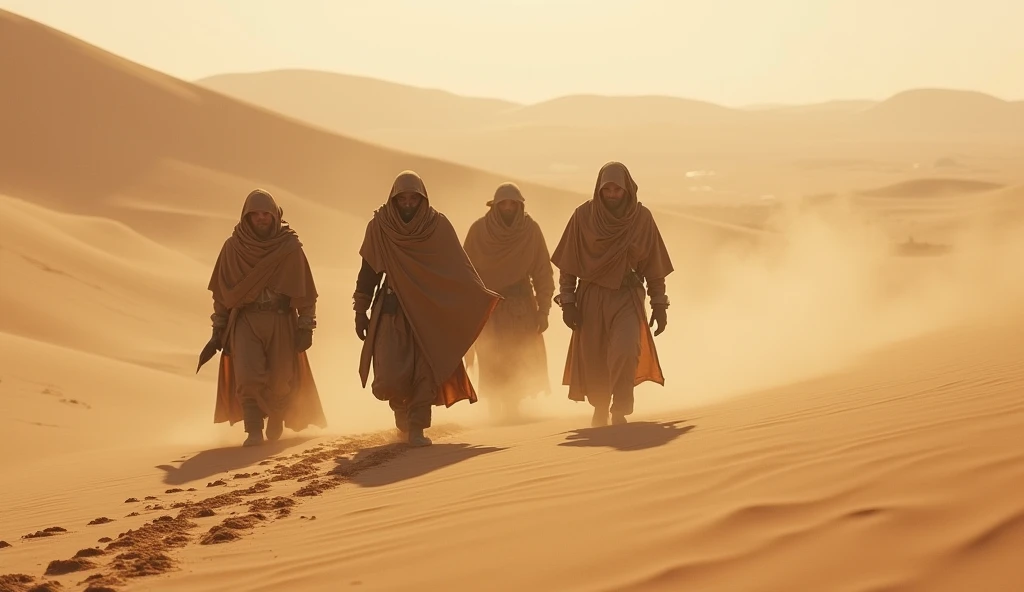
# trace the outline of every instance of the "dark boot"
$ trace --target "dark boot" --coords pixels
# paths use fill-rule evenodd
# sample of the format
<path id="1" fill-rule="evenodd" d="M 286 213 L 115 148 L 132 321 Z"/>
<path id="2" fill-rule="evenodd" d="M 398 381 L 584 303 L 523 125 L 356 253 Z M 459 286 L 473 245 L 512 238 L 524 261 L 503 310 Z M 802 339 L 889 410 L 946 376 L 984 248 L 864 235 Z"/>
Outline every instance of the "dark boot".
<path id="1" fill-rule="evenodd" d="M 433 443 L 429 438 L 424 435 L 424 430 L 421 428 L 413 428 L 409 431 L 408 440 L 408 445 L 415 447 L 422 447 L 429 446 Z"/>
<path id="2" fill-rule="evenodd" d="M 594 427 L 602 427 L 608 425 L 608 411 L 606 407 L 595 407 L 593 412 L 591 426 Z"/>
<path id="3" fill-rule="evenodd" d="M 266 438 L 270 441 L 275 441 L 279 439 L 283 433 L 284 425 L 283 419 L 274 417 L 270 417 L 267 421 L 266 432 Z"/>
<path id="4" fill-rule="evenodd" d="M 242 445 L 247 447 L 260 445 L 264 442 L 263 429 L 263 415 L 258 405 L 255 401 L 247 400 L 243 402 L 244 422 L 245 430 L 249 435 Z"/>
<path id="5" fill-rule="evenodd" d="M 622 425 L 627 423 L 626 416 L 619 413 L 612 413 L 612 417 L 611 421 L 612 425 Z"/>

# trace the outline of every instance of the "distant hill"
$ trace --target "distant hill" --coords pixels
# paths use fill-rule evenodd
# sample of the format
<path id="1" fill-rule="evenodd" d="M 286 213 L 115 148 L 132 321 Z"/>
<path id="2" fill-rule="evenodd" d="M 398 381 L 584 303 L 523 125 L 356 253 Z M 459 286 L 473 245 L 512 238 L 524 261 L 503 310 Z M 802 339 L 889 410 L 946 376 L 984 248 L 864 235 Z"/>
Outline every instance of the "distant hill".
<path id="1" fill-rule="evenodd" d="M 1003 188 L 1003 184 L 975 180 L 948 178 L 923 178 L 898 183 L 874 189 L 861 191 L 858 194 L 867 197 L 943 197 L 987 192 Z"/>
<path id="2" fill-rule="evenodd" d="M 843 130 L 859 128 L 862 135 L 882 138 L 907 135 L 952 140 L 999 136 L 1012 141 L 1024 128 L 1024 101 L 1008 101 L 975 91 L 936 88 L 910 89 L 882 101 L 860 100 L 838 100 L 802 105 L 757 105 L 737 109 L 703 101 L 660 95 L 621 96 L 569 95 L 529 105 L 495 99 L 462 96 L 448 92 L 344 74 L 297 69 L 220 75 L 198 80 L 198 85 L 325 128 L 346 133 L 364 133 L 376 130 L 478 130 L 514 127 L 558 127 L 617 128 L 665 124 L 706 127 L 718 125 L 759 127 L 786 120 L 795 124 L 834 125 Z"/>
<path id="3" fill-rule="evenodd" d="M 745 106 L 744 110 L 766 113 L 772 112 L 779 113 L 854 113 L 859 112 L 878 104 L 878 101 L 866 100 L 834 100 L 819 103 L 801 104 L 787 104 L 779 103 L 757 104 Z"/>
<path id="4" fill-rule="evenodd" d="M 707 102 L 664 96 L 620 96 L 570 95 L 531 105 L 523 106 L 500 114 L 495 121 L 495 125 L 540 126 L 562 126 L 595 128 L 640 126 L 663 123 L 708 125 L 721 123 L 743 121 L 757 116 L 752 113 Z"/>
<path id="5" fill-rule="evenodd" d="M 863 123 L 871 127 L 878 133 L 893 135 L 902 135 L 923 139 L 938 139 L 955 138 L 962 141 L 982 140 L 999 140 L 1024 143 L 1024 101 L 1009 102 L 981 92 L 943 89 L 915 89 L 900 93 L 864 111 L 862 115 Z"/>
<path id="6" fill-rule="evenodd" d="M 361 133 L 381 129 L 461 129 L 485 125 L 505 112 L 521 107 L 515 103 L 494 99 L 466 97 L 441 90 L 421 88 L 364 77 L 300 69 L 287 69 L 261 72 L 225 74 L 197 80 L 197 85 L 237 99 L 243 100 L 300 120 L 342 133 Z"/>

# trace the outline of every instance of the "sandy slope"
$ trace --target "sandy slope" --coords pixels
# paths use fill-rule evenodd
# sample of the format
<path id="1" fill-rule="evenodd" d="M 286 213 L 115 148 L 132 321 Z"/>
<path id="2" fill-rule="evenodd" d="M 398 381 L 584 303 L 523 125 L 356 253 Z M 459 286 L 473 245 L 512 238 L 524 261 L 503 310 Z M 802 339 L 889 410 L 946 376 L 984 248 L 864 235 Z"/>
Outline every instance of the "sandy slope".
<path id="1" fill-rule="evenodd" d="M 62 489 L 31 502 L 23 491 L 3 492 L 16 518 L 4 520 L 5 566 L 40 577 L 48 560 L 69 558 L 78 550 L 162 516 L 215 507 L 215 516 L 193 518 L 191 529 L 168 520 L 166 533 L 189 536 L 182 548 L 145 540 L 92 559 L 98 567 L 56 578 L 70 585 L 96 573 L 125 576 L 111 561 L 116 553 L 161 550 L 179 566 L 158 578 L 130 579 L 127 590 L 411 589 L 482 590 L 780 590 L 1010 590 L 1024 585 L 1024 570 L 1015 558 L 1024 539 L 1024 503 L 1017 493 L 1024 484 L 1024 457 L 1019 445 L 1024 416 L 1024 371 L 1019 360 L 1024 324 L 1019 318 L 909 341 L 884 350 L 833 376 L 747 396 L 728 403 L 662 414 L 620 428 L 578 429 L 578 423 L 561 420 L 497 429 L 444 432 L 432 449 L 407 451 L 367 438 L 267 450 L 276 460 L 262 465 L 251 450 L 213 451 L 187 460 L 216 466 L 232 456 L 254 466 L 220 465 L 226 474 L 197 470 L 187 482 L 155 469 L 141 470 L 139 454 L 127 454 L 117 480 L 79 473 L 30 475 L 27 484 L 60 483 Z M 216 545 L 200 544 L 208 531 L 233 515 L 240 539 Z M 292 500 L 253 506 L 264 517 L 243 528 L 248 503 L 280 497 Z M 71 532 L 29 541 L 10 539 L 54 525 Z M 318 478 L 298 483 L 291 479 L 311 469 Z M 85 525 L 101 515 L 118 521 L 107 525 Z M 320 485 L 318 495 L 298 495 L 312 483 Z M 168 506 L 183 499 L 194 503 L 177 510 Z M 198 490 L 164 494 L 169 487 Z M 205 487 L 222 476 L 226 486 Z M 124 504 L 129 495 L 143 501 Z"/>

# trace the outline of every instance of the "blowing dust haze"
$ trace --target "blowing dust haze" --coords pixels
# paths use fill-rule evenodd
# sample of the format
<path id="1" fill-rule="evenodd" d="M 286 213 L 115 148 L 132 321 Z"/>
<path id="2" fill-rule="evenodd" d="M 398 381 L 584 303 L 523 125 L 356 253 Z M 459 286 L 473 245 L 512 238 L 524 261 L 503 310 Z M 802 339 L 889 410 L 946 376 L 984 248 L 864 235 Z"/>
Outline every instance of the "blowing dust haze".
<path id="1" fill-rule="evenodd" d="M 0 591 L 456 590 L 659 591 L 889 590 L 930 592 L 1022 589 L 1024 380 L 1024 89 L 1018 82 L 1020 3 L 989 1 L 958 8 L 872 2 L 687 4 L 639 1 L 627 14 L 605 2 L 504 2 L 504 9 L 467 2 L 255 6 L 239 2 L 184 2 L 171 13 L 133 2 L 0 1 L 0 65 L 0 207 L 0 468 Z M 459 561 L 436 561 L 438 545 L 459 550 Z M 393 35 L 413 24 L 432 37 Z"/>

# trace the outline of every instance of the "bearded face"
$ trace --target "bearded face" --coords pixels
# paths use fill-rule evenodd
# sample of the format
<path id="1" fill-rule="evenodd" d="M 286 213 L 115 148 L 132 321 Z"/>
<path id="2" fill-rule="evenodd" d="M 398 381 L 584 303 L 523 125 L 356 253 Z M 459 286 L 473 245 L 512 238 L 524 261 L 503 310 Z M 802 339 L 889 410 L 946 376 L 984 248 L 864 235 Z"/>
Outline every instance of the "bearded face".
<path id="1" fill-rule="evenodd" d="M 506 225 L 511 225 L 514 221 L 522 206 L 519 202 L 512 200 L 505 200 L 497 203 L 495 206 Z"/>
<path id="2" fill-rule="evenodd" d="M 249 212 L 248 218 L 251 226 L 259 237 L 264 240 L 270 238 L 274 221 L 274 215 L 268 212 L 259 211 Z"/>
<path id="3" fill-rule="evenodd" d="M 625 212 L 626 206 L 628 205 L 627 196 L 625 189 L 615 184 L 610 182 L 601 187 L 600 196 L 603 203 L 611 213 L 617 217 L 621 217 Z"/>
<path id="4" fill-rule="evenodd" d="M 423 198 L 420 194 L 413 192 L 404 192 L 395 196 L 394 201 L 403 222 L 409 223 L 416 214 L 422 203 Z"/>

